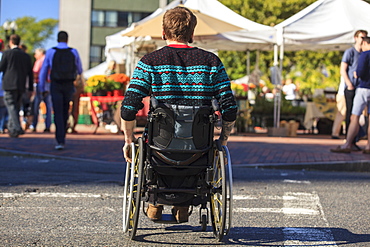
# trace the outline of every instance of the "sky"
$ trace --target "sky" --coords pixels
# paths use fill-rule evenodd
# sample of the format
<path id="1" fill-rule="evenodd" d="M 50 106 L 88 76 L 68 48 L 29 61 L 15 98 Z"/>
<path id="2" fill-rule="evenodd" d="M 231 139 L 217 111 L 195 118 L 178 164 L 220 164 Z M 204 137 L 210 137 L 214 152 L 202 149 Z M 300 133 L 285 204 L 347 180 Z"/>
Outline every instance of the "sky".
<path id="1" fill-rule="evenodd" d="M 35 17 L 37 21 L 48 18 L 59 19 L 59 0 L 0 0 L 0 25 L 2 26 L 5 21 L 8 20 L 12 21 L 20 17 L 28 16 Z M 58 27 L 55 27 L 54 33 L 51 37 L 45 44 L 45 49 L 49 49 L 57 44 L 56 37 L 58 31 Z"/>

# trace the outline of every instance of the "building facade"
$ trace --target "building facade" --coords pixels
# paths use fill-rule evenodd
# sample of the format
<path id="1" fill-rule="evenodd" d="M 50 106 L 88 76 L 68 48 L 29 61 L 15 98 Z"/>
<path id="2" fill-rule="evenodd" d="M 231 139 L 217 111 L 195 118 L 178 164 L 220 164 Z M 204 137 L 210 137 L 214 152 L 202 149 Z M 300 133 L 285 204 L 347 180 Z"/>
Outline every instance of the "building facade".
<path id="1" fill-rule="evenodd" d="M 149 15 L 159 7 L 164 7 L 170 0 L 59 0 L 59 30 L 67 31 L 69 35 L 69 46 L 76 48 L 79 52 L 83 65 L 84 71 L 99 64 L 105 60 L 104 52 L 105 42 L 105 37 L 118 32 L 128 27 L 134 22 L 138 21 Z"/>

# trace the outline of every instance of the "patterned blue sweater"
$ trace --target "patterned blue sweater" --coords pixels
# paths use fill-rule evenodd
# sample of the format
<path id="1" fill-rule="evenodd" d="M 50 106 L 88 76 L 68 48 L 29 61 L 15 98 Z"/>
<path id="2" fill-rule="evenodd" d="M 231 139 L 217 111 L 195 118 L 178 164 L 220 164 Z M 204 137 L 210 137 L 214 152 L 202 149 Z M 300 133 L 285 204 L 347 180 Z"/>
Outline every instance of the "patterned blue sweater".
<path id="1" fill-rule="evenodd" d="M 189 48 L 177 48 L 167 46 L 144 56 L 138 63 L 135 69 L 121 107 L 121 117 L 128 122 L 134 120 L 138 111 L 143 108 L 142 99 L 151 94 L 160 102 L 164 103 L 180 105 L 194 105 L 199 106 L 212 104 L 212 98 L 216 98 L 220 106 L 223 120 L 231 122 L 236 119 L 237 108 L 235 100 L 230 87 L 230 81 L 223 65 L 219 58 L 213 53 L 195 47 Z"/>

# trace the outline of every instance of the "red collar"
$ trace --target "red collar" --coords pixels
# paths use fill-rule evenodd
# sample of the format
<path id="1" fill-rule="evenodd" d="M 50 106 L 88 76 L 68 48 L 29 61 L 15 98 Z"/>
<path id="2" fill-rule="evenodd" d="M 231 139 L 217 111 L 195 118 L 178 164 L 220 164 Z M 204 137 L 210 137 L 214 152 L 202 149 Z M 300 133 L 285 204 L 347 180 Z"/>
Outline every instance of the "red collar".
<path id="1" fill-rule="evenodd" d="M 179 48 L 193 48 L 191 46 L 180 44 L 171 44 L 167 46 L 170 46 L 168 47 Z"/>

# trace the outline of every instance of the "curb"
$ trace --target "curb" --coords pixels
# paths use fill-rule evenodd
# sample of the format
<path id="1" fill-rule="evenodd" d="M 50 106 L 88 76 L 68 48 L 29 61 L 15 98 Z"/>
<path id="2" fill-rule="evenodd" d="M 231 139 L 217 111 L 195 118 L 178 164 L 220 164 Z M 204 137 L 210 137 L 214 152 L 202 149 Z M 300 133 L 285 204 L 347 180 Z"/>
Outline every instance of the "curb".
<path id="1" fill-rule="evenodd" d="M 270 169 L 293 170 L 320 171 L 326 171 L 359 172 L 370 172 L 370 160 L 362 160 L 360 161 L 350 161 L 352 162 L 344 161 L 326 162 L 304 163 L 280 163 L 258 164 L 234 164 L 231 166 L 238 168 Z M 126 163 L 124 162 L 117 162 L 103 161 L 88 159 L 69 157 L 53 155 L 33 153 L 6 149 L 0 149 L 0 155 L 19 155 L 27 157 L 60 159 L 73 161 L 90 162 L 108 164 L 117 164 L 121 165 Z"/>
<path id="2" fill-rule="evenodd" d="M 43 154 L 27 152 L 21 151 L 4 149 L 0 149 L 0 156 L 3 155 L 11 156 L 12 155 L 18 155 L 26 157 L 39 158 L 48 158 L 52 159 L 69 160 L 73 161 L 90 162 L 106 164 L 117 164 L 121 165 L 124 164 L 125 166 L 125 162 L 116 162 L 104 161 L 89 159 L 78 158 L 72 157 L 68 157 L 55 155 Z"/>
<path id="3" fill-rule="evenodd" d="M 326 162 L 304 163 L 282 163 L 260 164 L 250 164 L 232 165 L 238 167 L 248 168 L 263 169 L 265 168 L 270 169 L 291 169 L 295 170 L 318 171 L 334 171 L 357 172 L 370 172 L 370 160 L 363 160 L 359 161 L 350 161 L 352 162 L 344 161 Z"/>

